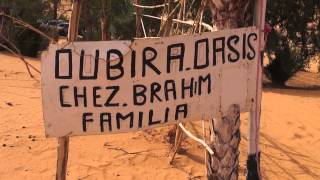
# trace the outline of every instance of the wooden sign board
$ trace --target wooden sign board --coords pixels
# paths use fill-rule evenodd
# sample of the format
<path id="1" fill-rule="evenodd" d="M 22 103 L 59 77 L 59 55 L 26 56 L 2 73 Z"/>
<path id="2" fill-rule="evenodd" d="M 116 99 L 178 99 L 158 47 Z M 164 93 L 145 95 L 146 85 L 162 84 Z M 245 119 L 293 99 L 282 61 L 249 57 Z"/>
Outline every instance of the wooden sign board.
<path id="1" fill-rule="evenodd" d="M 192 120 L 208 119 L 220 113 L 225 114 L 231 104 L 239 104 L 242 111 L 248 111 L 253 108 L 255 99 L 259 34 L 257 28 L 251 27 L 217 32 L 204 33 L 200 35 L 180 36 L 174 36 L 163 38 L 140 39 L 132 41 L 75 42 L 63 46 L 55 44 L 50 45 L 48 52 L 42 54 L 42 89 L 44 120 L 47 137 L 59 137 L 77 135 L 86 135 L 127 132 L 139 130 Z"/>

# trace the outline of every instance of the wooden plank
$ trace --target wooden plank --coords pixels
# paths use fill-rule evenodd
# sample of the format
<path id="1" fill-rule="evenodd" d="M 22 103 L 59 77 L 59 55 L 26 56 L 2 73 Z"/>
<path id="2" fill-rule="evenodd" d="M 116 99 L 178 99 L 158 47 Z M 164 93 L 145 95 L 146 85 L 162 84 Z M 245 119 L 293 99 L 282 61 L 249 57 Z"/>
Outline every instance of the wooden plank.
<path id="1" fill-rule="evenodd" d="M 69 145 L 69 136 L 65 136 L 63 137 L 58 138 L 57 160 L 56 180 L 66 180 L 67 168 L 68 157 Z M 80 17 L 81 6 L 82 0 L 74 0 L 72 11 L 72 13 L 69 25 L 68 40 L 70 42 L 76 41 L 78 33 L 78 29 Z"/>

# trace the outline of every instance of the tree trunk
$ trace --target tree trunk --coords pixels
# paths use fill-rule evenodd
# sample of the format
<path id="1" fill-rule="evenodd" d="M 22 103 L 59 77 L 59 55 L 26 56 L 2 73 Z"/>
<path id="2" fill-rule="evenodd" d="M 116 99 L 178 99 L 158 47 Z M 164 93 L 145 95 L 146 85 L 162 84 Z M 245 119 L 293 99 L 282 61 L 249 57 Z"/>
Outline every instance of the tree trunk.
<path id="1" fill-rule="evenodd" d="M 160 31 L 159 29 L 158 36 L 161 37 L 166 37 L 170 36 L 170 33 L 172 29 L 173 20 L 172 22 L 173 17 L 173 13 L 172 11 L 174 10 L 172 6 L 173 5 L 172 2 L 174 1 L 170 0 L 164 0 L 165 4 L 163 16 L 163 20 L 161 20 Z"/>
<path id="2" fill-rule="evenodd" d="M 53 0 L 53 19 L 57 19 L 58 17 L 57 16 L 58 6 L 59 0 Z"/>
<path id="3" fill-rule="evenodd" d="M 238 159 L 239 154 L 240 132 L 240 107 L 237 105 L 230 106 L 227 116 L 217 117 L 212 120 L 210 128 L 210 147 L 215 151 L 214 155 L 207 154 L 207 160 L 206 164 L 207 170 L 207 177 L 211 180 L 233 180 L 238 179 L 239 160 Z M 212 15 L 212 19 L 213 23 L 217 28 L 219 30 L 243 27 L 248 26 L 253 24 L 254 0 L 210 0 L 209 5 Z"/>
<path id="4" fill-rule="evenodd" d="M 108 21 L 106 17 L 101 17 L 100 21 L 101 29 L 101 40 L 105 41 L 110 39 L 110 37 L 108 35 Z"/>
<path id="5" fill-rule="evenodd" d="M 212 16 L 213 23 L 217 28 L 219 30 L 237 28 L 241 27 L 245 27 L 253 25 L 253 21 L 254 7 L 256 0 L 210 0 L 209 4 Z"/>
<path id="6" fill-rule="evenodd" d="M 209 145 L 214 151 L 214 155 L 211 156 L 208 152 L 207 155 L 207 160 L 206 164 L 207 168 L 207 175 L 208 179 L 213 180 L 234 180 L 238 179 L 239 160 L 238 159 L 239 154 L 240 132 L 240 109 L 238 105 L 233 105 L 229 108 L 227 116 L 222 117 L 218 117 L 212 120 L 210 128 L 210 141 Z"/>
<path id="7" fill-rule="evenodd" d="M 106 40 L 110 40 L 110 37 L 108 33 L 108 16 L 107 12 L 108 14 L 107 7 L 107 1 L 103 0 L 101 0 L 101 11 L 102 11 L 100 19 L 101 33 L 101 40 L 105 41 Z"/>

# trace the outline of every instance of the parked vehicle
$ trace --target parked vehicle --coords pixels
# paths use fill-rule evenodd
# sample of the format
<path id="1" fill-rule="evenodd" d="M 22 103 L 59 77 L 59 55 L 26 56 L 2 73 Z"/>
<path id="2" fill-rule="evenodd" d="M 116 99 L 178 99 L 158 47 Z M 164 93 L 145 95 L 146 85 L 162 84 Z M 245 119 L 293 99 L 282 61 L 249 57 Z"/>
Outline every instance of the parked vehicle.
<path id="1" fill-rule="evenodd" d="M 61 20 L 51 20 L 46 23 L 42 23 L 41 22 L 40 27 L 48 30 L 49 29 L 56 29 L 59 35 L 63 36 L 67 36 L 68 33 L 69 23 L 65 21 Z"/>
<path id="2" fill-rule="evenodd" d="M 69 23 L 65 22 L 61 23 L 59 23 L 57 27 L 59 35 L 63 36 L 67 36 L 68 35 Z"/>

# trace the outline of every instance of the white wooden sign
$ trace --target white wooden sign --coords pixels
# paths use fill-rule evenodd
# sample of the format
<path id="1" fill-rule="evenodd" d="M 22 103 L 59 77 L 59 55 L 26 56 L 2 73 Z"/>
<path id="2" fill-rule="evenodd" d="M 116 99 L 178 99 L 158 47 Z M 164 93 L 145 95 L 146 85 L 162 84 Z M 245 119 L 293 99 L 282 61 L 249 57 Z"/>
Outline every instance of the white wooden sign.
<path id="1" fill-rule="evenodd" d="M 190 120 L 208 119 L 220 113 L 225 114 L 229 106 L 233 104 L 239 104 L 242 111 L 248 111 L 253 108 L 255 99 L 259 34 L 255 27 L 238 29 L 184 36 L 175 36 L 164 38 L 154 38 L 129 41 L 73 42 L 67 45 L 50 45 L 48 52 L 42 54 L 42 89 L 44 120 L 47 137 L 57 137 L 77 135 L 86 135 L 135 131 Z"/>

